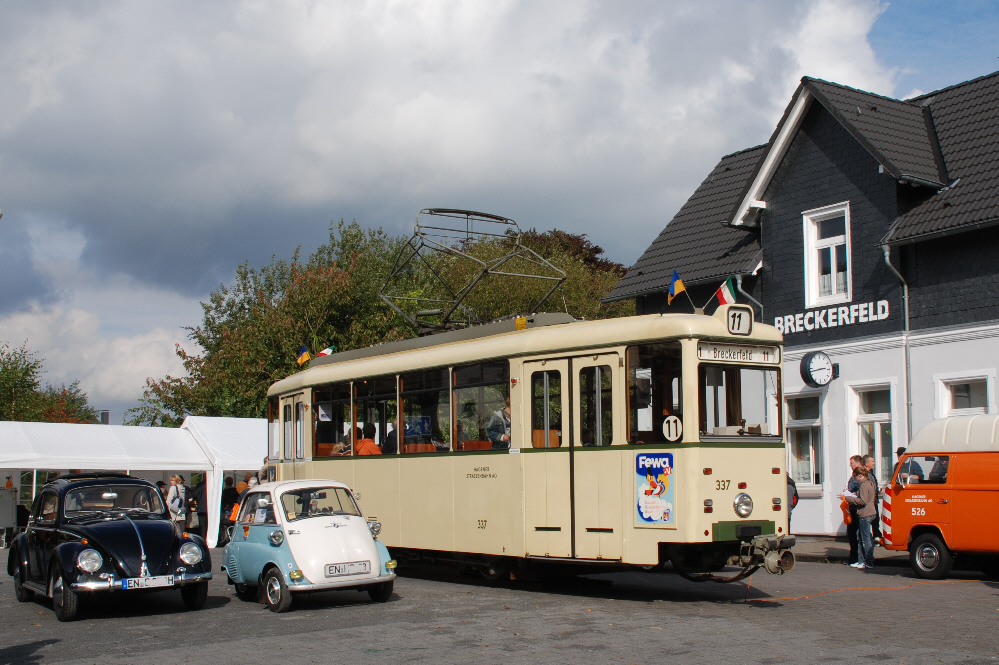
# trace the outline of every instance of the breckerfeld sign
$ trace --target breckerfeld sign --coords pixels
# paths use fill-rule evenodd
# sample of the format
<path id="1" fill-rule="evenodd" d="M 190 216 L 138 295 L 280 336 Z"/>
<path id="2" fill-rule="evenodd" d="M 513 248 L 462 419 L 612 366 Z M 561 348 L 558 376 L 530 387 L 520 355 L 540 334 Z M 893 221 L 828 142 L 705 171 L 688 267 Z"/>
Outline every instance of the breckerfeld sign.
<path id="1" fill-rule="evenodd" d="M 774 326 L 785 335 L 826 328 L 832 328 L 850 325 L 868 323 L 887 319 L 889 315 L 889 303 L 886 299 L 881 301 L 840 306 L 775 317 Z"/>

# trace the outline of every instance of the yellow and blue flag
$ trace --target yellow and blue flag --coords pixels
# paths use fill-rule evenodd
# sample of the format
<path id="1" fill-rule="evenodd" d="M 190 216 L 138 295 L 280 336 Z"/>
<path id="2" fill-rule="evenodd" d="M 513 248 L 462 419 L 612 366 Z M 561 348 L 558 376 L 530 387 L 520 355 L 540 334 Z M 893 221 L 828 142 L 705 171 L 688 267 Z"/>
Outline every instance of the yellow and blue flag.
<path id="1" fill-rule="evenodd" d="M 297 360 L 297 364 L 300 366 L 309 361 L 311 357 L 307 350 L 307 348 L 303 345 L 300 350 Z"/>
<path id="2" fill-rule="evenodd" d="M 672 301 L 676 296 L 685 291 L 685 287 L 676 270 L 674 270 L 672 274 L 671 280 L 668 292 L 668 305 L 672 303 Z"/>

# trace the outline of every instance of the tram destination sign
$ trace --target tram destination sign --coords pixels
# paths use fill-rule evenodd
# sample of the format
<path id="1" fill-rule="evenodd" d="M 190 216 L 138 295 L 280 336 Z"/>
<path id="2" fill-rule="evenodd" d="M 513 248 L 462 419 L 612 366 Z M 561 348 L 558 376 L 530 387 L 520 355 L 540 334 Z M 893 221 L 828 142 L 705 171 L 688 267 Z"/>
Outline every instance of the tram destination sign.
<path id="1" fill-rule="evenodd" d="M 699 361 L 745 363 L 757 363 L 778 365 L 781 363 L 780 350 L 779 346 L 757 346 L 726 344 L 707 342 L 699 342 L 698 347 L 698 357 Z"/>

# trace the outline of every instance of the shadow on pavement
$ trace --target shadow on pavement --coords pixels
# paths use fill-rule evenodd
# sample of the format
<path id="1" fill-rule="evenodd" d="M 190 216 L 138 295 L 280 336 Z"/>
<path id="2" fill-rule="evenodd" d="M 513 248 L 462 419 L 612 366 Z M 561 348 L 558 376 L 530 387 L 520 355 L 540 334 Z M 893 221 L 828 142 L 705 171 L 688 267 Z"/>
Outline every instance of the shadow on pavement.
<path id="1" fill-rule="evenodd" d="M 8 647 L 0 648 L 0 665 L 14 665 L 31 664 L 43 662 L 42 655 L 37 653 L 41 649 L 52 644 L 60 642 L 60 640 L 52 639 L 47 639 Z"/>

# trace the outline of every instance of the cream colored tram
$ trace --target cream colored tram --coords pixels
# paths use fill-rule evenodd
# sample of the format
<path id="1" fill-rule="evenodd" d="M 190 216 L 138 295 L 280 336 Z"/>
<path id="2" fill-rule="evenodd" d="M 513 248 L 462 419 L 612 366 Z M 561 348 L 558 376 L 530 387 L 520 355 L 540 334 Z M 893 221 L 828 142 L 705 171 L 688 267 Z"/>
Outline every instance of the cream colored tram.
<path id="1" fill-rule="evenodd" d="M 381 538 L 398 559 L 441 558 L 466 563 L 487 573 L 522 570 L 539 560 L 586 564 L 651 566 L 671 561 L 683 574 L 706 574 L 730 565 L 779 573 L 792 567 L 781 415 L 781 335 L 771 326 L 755 322 L 749 307 L 723 305 L 712 315 L 652 315 L 578 322 L 565 315 L 541 314 L 313 359 L 309 368 L 274 384 L 268 392 L 270 457 L 276 479 L 329 478 L 344 481 L 361 494 L 364 513 L 382 524 Z"/>

